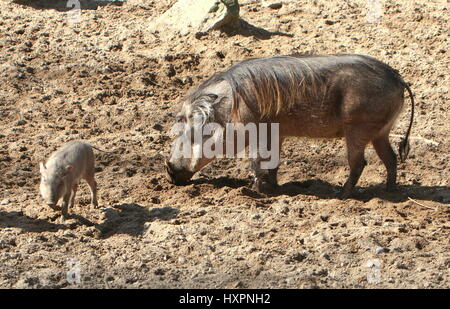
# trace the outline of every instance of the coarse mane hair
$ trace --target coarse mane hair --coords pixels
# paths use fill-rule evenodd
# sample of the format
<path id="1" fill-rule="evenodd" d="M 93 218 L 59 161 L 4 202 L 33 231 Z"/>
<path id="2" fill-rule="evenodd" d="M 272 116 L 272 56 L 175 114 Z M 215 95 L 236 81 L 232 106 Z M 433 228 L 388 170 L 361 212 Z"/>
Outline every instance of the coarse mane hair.
<path id="1" fill-rule="evenodd" d="M 332 55 L 328 56 L 312 55 L 289 55 L 244 60 L 234 65 L 225 71 L 217 73 L 200 85 L 185 98 L 190 102 L 194 103 L 207 95 L 206 88 L 220 82 L 225 81 L 230 85 L 232 92 L 232 104 L 231 113 L 234 121 L 239 121 L 239 104 L 245 104 L 262 119 L 288 112 L 300 102 L 304 104 L 319 104 L 325 100 L 330 86 L 327 78 L 330 73 L 345 64 L 361 70 L 362 74 L 377 76 L 380 71 L 390 71 L 393 76 L 399 76 L 397 72 L 385 64 L 371 57 L 360 55 Z"/>

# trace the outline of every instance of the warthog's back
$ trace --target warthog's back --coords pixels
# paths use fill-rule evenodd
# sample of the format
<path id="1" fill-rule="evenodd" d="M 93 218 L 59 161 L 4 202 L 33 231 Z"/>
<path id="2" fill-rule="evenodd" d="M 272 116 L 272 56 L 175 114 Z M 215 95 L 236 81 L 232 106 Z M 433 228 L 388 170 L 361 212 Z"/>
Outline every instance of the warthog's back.
<path id="1" fill-rule="evenodd" d="M 236 113 L 240 104 L 245 104 L 254 113 L 259 114 L 261 121 L 279 122 L 282 130 L 287 135 L 301 135 L 315 137 L 333 137 L 342 135 L 342 124 L 346 122 L 367 121 L 388 122 L 397 115 L 401 108 L 403 96 L 404 83 L 398 73 L 388 65 L 371 57 L 359 55 L 307 56 L 294 55 L 245 60 L 235 65 L 226 71 L 217 74 L 201 85 L 196 91 L 210 88 L 214 84 L 225 80 L 229 83 L 233 96 L 232 111 L 237 119 L 241 118 Z"/>

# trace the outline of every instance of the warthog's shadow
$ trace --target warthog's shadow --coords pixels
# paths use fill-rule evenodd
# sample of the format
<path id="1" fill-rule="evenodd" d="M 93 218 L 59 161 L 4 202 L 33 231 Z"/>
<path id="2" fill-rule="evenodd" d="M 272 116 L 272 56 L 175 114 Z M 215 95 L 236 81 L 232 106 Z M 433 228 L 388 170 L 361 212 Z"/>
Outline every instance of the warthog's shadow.
<path id="1" fill-rule="evenodd" d="M 367 187 L 362 187 L 356 186 L 353 195 L 349 198 L 363 201 L 367 201 L 375 197 L 395 203 L 407 201 L 409 197 L 413 199 L 426 200 L 438 202 L 442 202 L 450 196 L 450 187 L 446 186 L 431 186 L 409 185 L 398 185 L 396 190 L 392 192 L 386 192 L 384 183 Z M 273 196 L 286 195 L 292 196 L 299 195 L 309 195 L 318 197 L 322 199 L 337 199 L 343 187 L 318 179 L 312 179 L 301 182 L 288 182 L 281 185 L 269 194 Z"/>
<path id="2" fill-rule="evenodd" d="M 196 184 L 210 184 L 217 188 L 226 187 L 236 188 L 245 187 L 246 189 L 242 191 L 245 195 L 256 198 L 261 197 L 275 197 L 283 195 L 293 196 L 300 195 L 306 195 L 315 196 L 324 199 L 338 199 L 343 186 L 333 184 L 319 179 L 312 179 L 304 181 L 294 181 L 284 183 L 264 194 L 260 194 L 250 189 L 251 184 L 251 180 L 247 179 L 239 179 L 227 177 L 219 177 L 217 178 L 201 178 L 190 181 Z M 386 192 L 384 183 L 372 186 L 366 187 L 355 186 L 354 193 L 350 198 L 366 202 L 375 197 L 395 203 L 407 201 L 409 197 L 413 199 L 426 200 L 438 202 L 446 202 L 446 199 L 450 198 L 450 186 L 431 186 L 409 185 L 398 185 L 396 190 L 392 192 Z"/>
<path id="3" fill-rule="evenodd" d="M 149 210 L 145 207 L 137 204 L 119 204 L 105 210 L 105 222 L 95 226 L 101 233 L 101 238 L 107 238 L 116 234 L 126 234 L 134 236 L 142 235 L 145 231 L 145 223 L 159 219 L 160 220 L 170 220 L 176 217 L 179 211 L 178 209 L 170 207 L 156 208 Z"/>
<path id="4" fill-rule="evenodd" d="M 211 178 L 203 177 L 194 179 L 189 182 L 197 185 L 204 184 L 210 184 L 214 186 L 216 188 L 228 187 L 233 188 L 239 188 L 244 186 L 248 186 L 250 184 L 251 180 L 246 179 L 230 178 L 232 177 L 220 176 L 222 177 Z"/>

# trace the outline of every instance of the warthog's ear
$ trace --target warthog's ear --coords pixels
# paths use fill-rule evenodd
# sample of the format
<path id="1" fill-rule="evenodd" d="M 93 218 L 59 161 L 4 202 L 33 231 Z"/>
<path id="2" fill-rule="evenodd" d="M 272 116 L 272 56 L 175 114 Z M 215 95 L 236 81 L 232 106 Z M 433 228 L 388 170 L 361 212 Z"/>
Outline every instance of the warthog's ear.
<path id="1" fill-rule="evenodd" d="M 39 165 L 40 169 L 40 173 L 43 174 L 45 173 L 46 169 L 46 168 L 43 162 L 40 162 Z"/>

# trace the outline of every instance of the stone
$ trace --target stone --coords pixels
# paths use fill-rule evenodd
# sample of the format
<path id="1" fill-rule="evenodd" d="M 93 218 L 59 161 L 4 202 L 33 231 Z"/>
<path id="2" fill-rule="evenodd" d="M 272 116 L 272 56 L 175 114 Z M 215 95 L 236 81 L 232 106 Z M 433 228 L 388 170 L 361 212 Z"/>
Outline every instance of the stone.
<path id="1" fill-rule="evenodd" d="M 172 7 L 151 23 L 150 30 L 156 32 L 178 32 L 183 35 L 190 33 L 206 32 L 217 29 L 225 25 L 235 23 L 239 18 L 239 5 L 238 0 L 178 0 Z"/>
<path id="2" fill-rule="evenodd" d="M 278 9 L 282 8 L 284 2 L 280 1 L 267 0 L 263 2 L 263 6 L 268 7 L 272 9 Z"/>
<path id="3" fill-rule="evenodd" d="M 10 201 L 9 199 L 5 199 L 1 201 L 0 204 L 1 205 L 7 205 L 11 202 Z"/>

